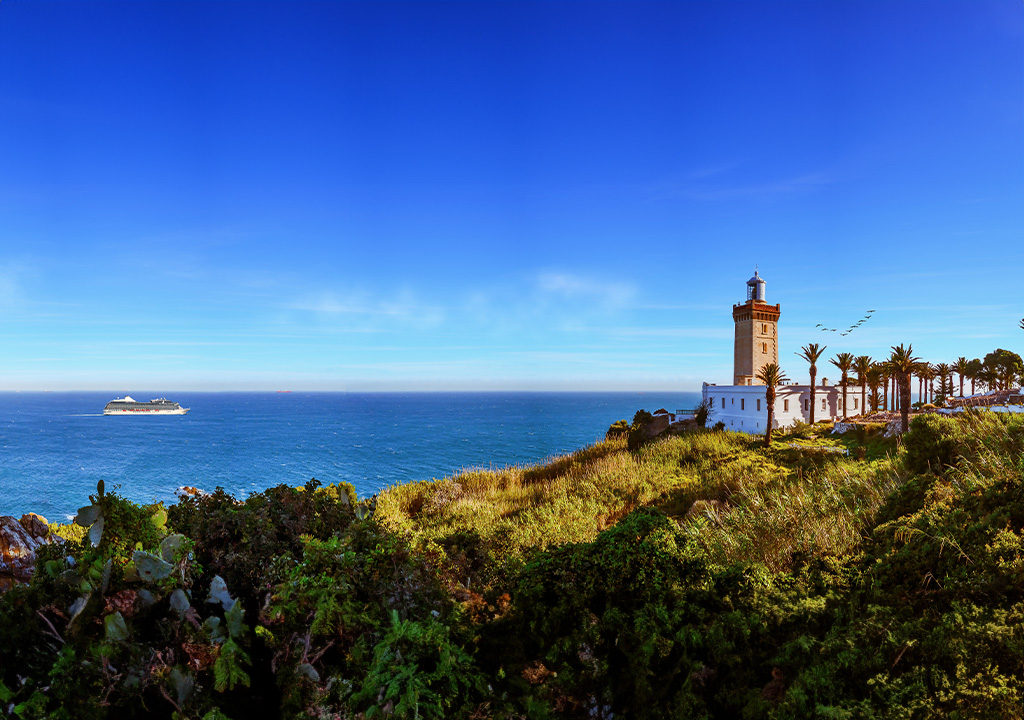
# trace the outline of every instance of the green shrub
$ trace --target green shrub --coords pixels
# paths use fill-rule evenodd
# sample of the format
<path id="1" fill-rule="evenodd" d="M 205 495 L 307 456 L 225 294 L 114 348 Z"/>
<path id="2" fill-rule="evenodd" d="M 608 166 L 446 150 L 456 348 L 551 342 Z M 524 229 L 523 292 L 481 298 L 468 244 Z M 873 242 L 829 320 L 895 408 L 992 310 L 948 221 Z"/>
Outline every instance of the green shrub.
<path id="1" fill-rule="evenodd" d="M 627 435 L 627 447 L 630 451 L 638 449 L 647 440 L 646 433 L 647 427 L 653 419 L 652 414 L 642 409 L 636 412 Z"/>
<path id="2" fill-rule="evenodd" d="M 454 642 L 449 628 L 430 615 L 424 621 L 400 620 L 397 611 L 391 613 L 391 625 L 383 639 L 374 648 L 373 659 L 360 690 L 352 697 L 352 705 L 364 709 L 366 718 L 390 715 L 397 718 L 430 718 L 467 717 L 484 693 L 487 685 L 486 679 L 474 665 L 469 654 Z"/>
<path id="3" fill-rule="evenodd" d="M 798 420 L 784 430 L 780 439 L 786 438 L 801 439 L 809 439 L 815 436 L 815 427 L 806 422 Z"/>
<path id="4" fill-rule="evenodd" d="M 924 473 L 930 471 L 938 474 L 955 465 L 967 442 L 967 436 L 960 421 L 954 418 L 938 414 L 926 414 L 914 418 L 909 430 L 902 440 L 906 449 L 906 466 L 911 473 Z"/>
<path id="5" fill-rule="evenodd" d="M 628 433 L 629 429 L 629 421 L 622 419 L 617 421 L 611 425 L 606 433 L 606 439 L 610 439 L 622 436 Z"/>
<path id="6" fill-rule="evenodd" d="M 325 539 L 347 527 L 354 519 L 355 491 L 349 483 L 325 486 L 312 479 L 301 489 L 280 485 L 252 495 L 244 501 L 237 500 L 221 488 L 208 495 L 183 497 L 168 510 L 168 524 L 196 542 L 198 563 L 205 568 L 208 578 L 220 574 L 230 587 L 246 596 L 256 598 L 280 578 L 268 573 L 301 556 L 304 536 Z"/>
<path id="7" fill-rule="evenodd" d="M 714 412 L 713 400 L 710 398 L 704 398 L 697 406 L 694 412 L 694 418 L 698 426 L 703 428 L 707 427 L 707 423 Z"/>

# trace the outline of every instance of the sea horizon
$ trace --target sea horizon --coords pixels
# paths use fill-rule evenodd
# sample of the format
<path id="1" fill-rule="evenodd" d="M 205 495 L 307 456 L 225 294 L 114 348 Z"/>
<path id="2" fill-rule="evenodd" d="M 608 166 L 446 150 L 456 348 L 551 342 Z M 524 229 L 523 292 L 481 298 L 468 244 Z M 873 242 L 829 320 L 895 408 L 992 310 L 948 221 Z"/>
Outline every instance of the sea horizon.
<path id="1" fill-rule="evenodd" d="M 464 470 L 535 464 L 601 440 L 610 424 L 631 417 L 637 410 L 688 409 L 699 401 L 700 392 L 546 391 L 131 391 L 144 398 L 164 396 L 190 409 L 188 415 L 117 418 L 101 414 L 113 391 L 23 391 L 0 391 L 0 488 L 0 515 L 41 514 L 51 521 L 68 521 L 78 507 L 86 505 L 99 480 L 136 503 L 175 502 L 177 489 L 188 485 L 209 493 L 220 486 L 240 499 L 277 484 L 302 485 L 314 477 L 322 483 L 351 482 L 361 498 L 373 495 L 389 485 L 448 477 Z"/>

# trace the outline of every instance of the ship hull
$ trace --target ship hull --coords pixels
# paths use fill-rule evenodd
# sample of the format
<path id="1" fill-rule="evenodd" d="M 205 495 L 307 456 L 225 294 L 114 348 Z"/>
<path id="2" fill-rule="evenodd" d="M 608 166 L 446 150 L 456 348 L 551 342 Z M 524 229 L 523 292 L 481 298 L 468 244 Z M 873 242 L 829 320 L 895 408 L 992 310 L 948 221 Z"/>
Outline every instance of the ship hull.
<path id="1" fill-rule="evenodd" d="M 175 410 L 155 409 L 149 409 L 137 408 L 135 409 L 122 409 L 104 410 L 104 415 L 182 415 L 187 414 L 188 408 L 180 408 Z"/>
<path id="2" fill-rule="evenodd" d="M 106 404 L 103 415 L 183 415 L 188 412 L 188 408 L 183 408 L 177 403 L 160 398 L 145 402 L 137 401 L 127 395 L 124 399 L 118 398 Z"/>

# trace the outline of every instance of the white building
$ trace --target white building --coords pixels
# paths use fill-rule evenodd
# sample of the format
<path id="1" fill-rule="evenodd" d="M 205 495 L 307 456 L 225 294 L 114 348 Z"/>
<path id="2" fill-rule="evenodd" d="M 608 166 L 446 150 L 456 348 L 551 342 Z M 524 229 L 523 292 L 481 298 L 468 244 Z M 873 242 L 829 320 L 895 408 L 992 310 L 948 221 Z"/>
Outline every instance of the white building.
<path id="1" fill-rule="evenodd" d="M 735 326 L 734 355 L 734 385 L 719 385 L 704 383 L 702 390 L 703 399 L 711 401 L 712 411 L 709 423 L 724 422 L 726 429 L 751 433 L 765 433 L 767 420 L 766 387 L 755 378 L 763 366 L 772 362 L 778 363 L 778 320 L 781 314 L 780 305 L 768 305 L 765 299 L 765 281 L 756 274 L 747 283 L 747 300 L 732 307 Z M 790 384 L 776 387 L 774 429 L 786 427 L 798 421 L 810 422 L 811 385 Z M 815 420 L 836 419 L 843 417 L 842 387 L 823 384 L 815 387 Z M 848 416 L 863 414 L 861 387 L 853 385 L 847 385 Z"/>

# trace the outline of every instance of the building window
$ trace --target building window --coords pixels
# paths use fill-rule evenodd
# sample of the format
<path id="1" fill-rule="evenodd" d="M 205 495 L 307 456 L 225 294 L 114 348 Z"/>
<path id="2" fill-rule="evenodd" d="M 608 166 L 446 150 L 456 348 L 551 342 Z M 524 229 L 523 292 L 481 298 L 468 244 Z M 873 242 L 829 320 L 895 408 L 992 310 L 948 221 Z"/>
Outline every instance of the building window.
<path id="1" fill-rule="evenodd" d="M 854 399 L 853 404 L 853 408 L 854 410 L 858 409 L 858 400 L 856 399 Z"/>
<path id="2" fill-rule="evenodd" d="M 722 409 L 725 409 L 725 400 L 724 396 L 721 400 L 721 405 Z"/>
<path id="3" fill-rule="evenodd" d="M 809 411 L 809 401 L 810 400 L 804 399 L 803 403 L 803 407 L 804 411 Z"/>
<path id="4" fill-rule="evenodd" d="M 789 411 L 789 402 L 786 398 L 783 402 L 784 407 L 783 408 L 784 413 Z"/>
<path id="5" fill-rule="evenodd" d="M 768 330 L 767 331 L 767 326 L 766 324 L 762 324 L 762 332 L 763 334 L 767 334 Z"/>
<path id="6" fill-rule="evenodd" d="M 759 398 L 757 401 L 757 411 L 760 411 L 761 409 L 761 401 Z"/>
<path id="7" fill-rule="evenodd" d="M 822 399 L 822 405 L 821 409 L 824 410 L 826 409 L 826 399 Z"/>
<path id="8" fill-rule="evenodd" d="M 734 406 L 735 398 L 731 398 L 731 404 L 733 404 Z"/>
<path id="9" fill-rule="evenodd" d="M 766 354 L 767 354 L 767 343 L 762 343 L 762 352 Z"/>
<path id="10" fill-rule="evenodd" d="M 745 399 L 741 398 L 741 410 L 744 410 L 745 408 Z"/>

